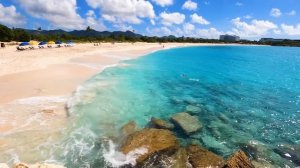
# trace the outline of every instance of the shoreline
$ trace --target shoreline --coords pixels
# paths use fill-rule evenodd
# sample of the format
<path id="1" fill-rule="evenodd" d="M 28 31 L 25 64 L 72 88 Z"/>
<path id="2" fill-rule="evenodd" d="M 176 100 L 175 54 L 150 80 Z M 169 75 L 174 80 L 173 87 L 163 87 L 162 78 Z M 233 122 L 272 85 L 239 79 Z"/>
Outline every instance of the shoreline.
<path id="1" fill-rule="evenodd" d="M 231 44 L 197 44 L 175 43 L 166 43 L 164 48 L 156 43 L 137 43 L 133 45 L 130 43 L 117 43 L 113 45 L 108 42 L 96 47 L 91 44 L 77 44 L 75 47 L 32 50 L 20 52 L 16 52 L 14 48 L 9 47 L 0 54 L 0 66 L 5 67 L 0 70 L 0 129 L 1 133 L 0 142 L 0 162 L 6 162 L 12 154 L 9 151 L 12 146 L 16 148 L 13 154 L 18 155 L 18 160 L 12 162 L 24 161 L 28 163 L 35 163 L 41 160 L 48 159 L 36 157 L 37 153 L 29 154 L 35 147 L 40 145 L 51 137 L 53 138 L 53 144 L 59 140 L 62 132 L 70 122 L 66 109 L 67 102 L 73 94 L 82 83 L 109 67 L 120 65 L 121 61 L 141 57 L 157 51 L 180 47 L 205 46 L 222 46 Z M 32 142 L 30 137 L 38 138 L 38 142 Z M 23 144 L 11 138 L 21 138 Z M 29 138 L 23 139 L 24 133 Z"/>

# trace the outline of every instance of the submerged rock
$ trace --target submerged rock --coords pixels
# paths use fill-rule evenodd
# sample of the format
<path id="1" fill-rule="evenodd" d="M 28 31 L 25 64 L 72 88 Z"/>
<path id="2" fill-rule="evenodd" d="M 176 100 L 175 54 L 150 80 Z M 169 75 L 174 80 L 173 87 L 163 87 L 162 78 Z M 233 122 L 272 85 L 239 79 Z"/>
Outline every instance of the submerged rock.
<path id="1" fill-rule="evenodd" d="M 201 113 L 202 109 L 200 107 L 193 105 L 189 105 L 186 107 L 186 111 L 190 113 L 195 114 Z"/>
<path id="2" fill-rule="evenodd" d="M 145 153 L 139 156 L 138 155 L 137 161 L 136 159 L 138 165 L 140 164 L 147 159 L 154 155 L 165 153 L 170 154 L 168 153 L 173 153 L 179 148 L 179 144 L 176 138 L 171 131 L 163 129 L 155 129 L 151 128 L 149 129 L 144 129 L 140 131 L 138 131 L 128 136 L 128 137 L 124 144 L 122 145 L 121 150 L 124 154 L 127 154 L 135 149 L 144 148 L 146 149 Z"/>
<path id="3" fill-rule="evenodd" d="M 171 123 L 167 121 L 161 119 L 155 118 L 151 118 L 151 126 L 155 127 L 153 128 L 164 129 L 174 129 L 174 125 Z"/>
<path id="4" fill-rule="evenodd" d="M 276 168 L 276 166 L 275 166 L 270 163 L 266 161 L 251 161 L 251 162 L 254 166 L 256 168 Z"/>
<path id="5" fill-rule="evenodd" d="M 274 149 L 274 152 L 280 155 L 281 157 L 291 161 L 298 166 L 300 166 L 300 146 L 292 145 L 280 145 L 279 147 Z"/>
<path id="6" fill-rule="evenodd" d="M 279 155 L 274 152 L 270 146 L 259 141 L 254 140 L 252 140 L 247 143 L 248 144 L 241 144 L 241 146 L 245 146 L 242 149 L 252 156 L 255 161 L 256 164 L 272 164 L 276 165 L 280 163 L 277 163 L 282 159 Z M 255 167 L 257 167 L 256 165 Z"/>
<path id="7" fill-rule="evenodd" d="M 187 134 L 191 134 L 196 132 L 202 128 L 202 124 L 200 122 L 197 117 L 191 115 L 185 112 L 181 112 L 183 113 L 178 113 L 174 115 L 171 117 L 174 122 L 181 128 L 182 128 L 185 133 Z"/>
<path id="8" fill-rule="evenodd" d="M 133 121 L 129 121 L 128 123 L 124 125 L 121 129 L 122 134 L 124 135 L 128 135 L 133 133 L 137 131 L 137 126 L 135 122 Z"/>
<path id="9" fill-rule="evenodd" d="M 225 168 L 255 168 L 253 164 L 252 164 L 247 156 L 244 152 L 240 150 L 241 151 L 238 151 L 231 156 L 227 161 L 224 167 Z"/>
<path id="10" fill-rule="evenodd" d="M 201 147 L 197 145 L 189 145 L 187 148 L 188 155 L 189 157 L 189 161 L 194 168 L 201 168 L 212 167 L 216 168 L 221 167 L 223 166 L 224 162 L 223 158 Z"/>

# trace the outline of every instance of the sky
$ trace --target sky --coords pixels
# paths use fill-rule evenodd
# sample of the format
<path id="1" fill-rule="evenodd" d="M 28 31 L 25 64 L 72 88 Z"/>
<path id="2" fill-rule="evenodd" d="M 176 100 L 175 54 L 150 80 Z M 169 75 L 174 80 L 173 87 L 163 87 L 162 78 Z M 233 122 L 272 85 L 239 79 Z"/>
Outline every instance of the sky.
<path id="1" fill-rule="evenodd" d="M 228 34 L 237 35 L 244 39 L 256 40 L 265 37 L 279 38 L 300 39 L 300 0 L 0 0 L 0 23 L 10 27 L 33 29 L 40 27 L 45 30 L 60 29 L 69 31 L 86 29 L 87 26 L 99 31 L 115 31 L 119 30 L 124 31 L 129 30 L 143 35 L 156 36 L 174 35 L 178 36 L 206 38 L 218 38 L 222 34 Z"/>

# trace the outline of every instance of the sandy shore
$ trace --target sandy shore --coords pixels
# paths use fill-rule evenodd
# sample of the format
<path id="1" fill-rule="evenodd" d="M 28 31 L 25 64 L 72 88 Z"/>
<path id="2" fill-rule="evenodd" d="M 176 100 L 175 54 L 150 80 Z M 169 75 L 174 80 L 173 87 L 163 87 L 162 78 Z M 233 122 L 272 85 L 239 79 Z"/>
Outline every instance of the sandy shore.
<path id="1" fill-rule="evenodd" d="M 95 46 L 92 44 L 78 44 L 73 47 L 65 48 L 40 49 L 17 52 L 15 46 L 10 46 L 4 49 L 0 49 L 0 150 L 0 162 L 6 162 L 10 164 L 16 163 L 22 161 L 34 163 L 45 159 L 51 151 L 47 150 L 43 151 L 44 155 L 39 156 L 40 150 L 36 148 L 46 143 L 50 145 L 57 141 L 61 135 L 62 131 L 70 121 L 65 109 L 65 105 L 68 99 L 80 84 L 100 72 L 107 67 L 118 64 L 121 60 L 136 58 L 154 51 L 164 49 L 163 46 L 156 43 L 138 43 L 134 44 L 128 43 L 117 43 L 113 45 L 109 43 L 105 43 L 100 46 Z M 178 47 L 195 44 L 183 44 L 173 43 L 171 44 L 165 44 L 165 48 Z M 46 149 L 52 148 L 48 146 Z"/>

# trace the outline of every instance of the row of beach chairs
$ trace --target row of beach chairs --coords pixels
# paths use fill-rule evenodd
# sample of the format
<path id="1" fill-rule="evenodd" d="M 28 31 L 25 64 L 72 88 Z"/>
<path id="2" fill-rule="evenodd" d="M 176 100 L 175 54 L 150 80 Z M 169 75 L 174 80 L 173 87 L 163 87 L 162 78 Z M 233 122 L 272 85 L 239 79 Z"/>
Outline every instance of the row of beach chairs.
<path id="1" fill-rule="evenodd" d="M 74 42 L 70 41 L 69 41 L 65 43 L 64 43 L 60 41 L 53 42 L 55 41 L 43 42 L 32 41 L 28 42 L 23 42 L 17 46 L 17 50 L 21 51 L 26 50 L 42 49 L 49 48 L 55 48 L 68 47 L 72 47 L 74 46 Z"/>

